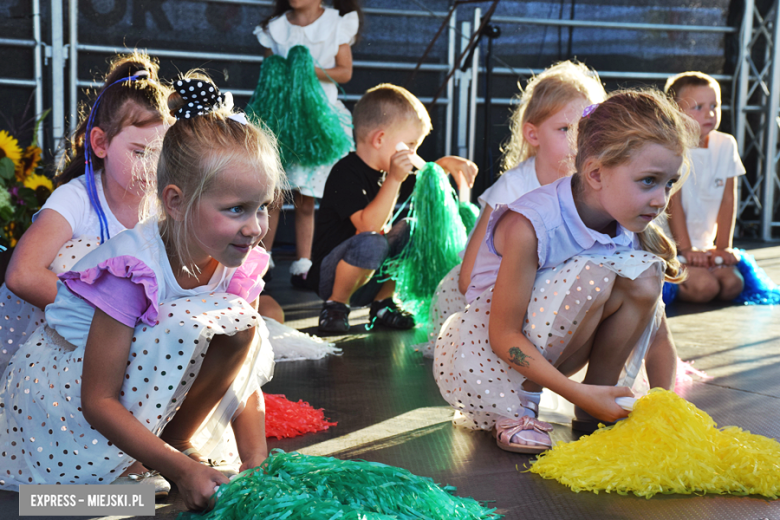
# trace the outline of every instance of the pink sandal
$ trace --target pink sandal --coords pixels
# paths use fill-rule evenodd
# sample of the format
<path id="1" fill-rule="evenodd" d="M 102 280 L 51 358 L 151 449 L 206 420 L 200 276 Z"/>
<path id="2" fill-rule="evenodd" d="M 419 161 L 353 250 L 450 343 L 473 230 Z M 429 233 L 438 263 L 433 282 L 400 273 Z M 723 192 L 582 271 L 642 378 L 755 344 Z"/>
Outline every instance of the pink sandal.
<path id="1" fill-rule="evenodd" d="M 553 426 L 530 416 L 522 416 L 518 418 L 502 418 L 497 422 L 493 431 L 498 447 L 503 450 L 517 453 L 536 454 L 544 452 L 552 447 L 552 442 L 547 434 L 547 442 L 525 436 L 521 433 L 527 430 L 544 434 L 553 430 Z M 530 444 L 517 444 L 511 442 L 515 435 L 519 435 L 522 439 Z"/>

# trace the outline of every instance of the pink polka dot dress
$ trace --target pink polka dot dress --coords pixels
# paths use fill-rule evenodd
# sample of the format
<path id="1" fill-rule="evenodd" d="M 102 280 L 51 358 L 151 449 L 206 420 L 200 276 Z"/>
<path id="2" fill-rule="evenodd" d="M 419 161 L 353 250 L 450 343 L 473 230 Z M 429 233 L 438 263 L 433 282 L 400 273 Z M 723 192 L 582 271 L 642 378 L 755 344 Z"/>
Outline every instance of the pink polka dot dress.
<path id="1" fill-rule="evenodd" d="M 152 298 L 135 328 L 119 400 L 147 429 L 158 435 L 179 409 L 199 371 L 211 340 L 218 334 L 231 335 L 251 327 L 258 332 L 245 362 L 229 390 L 192 439 L 195 446 L 207 458 L 235 461 L 238 457 L 235 441 L 228 427 L 231 418 L 251 394 L 273 376 L 273 354 L 262 319 L 248 303 L 247 298 L 255 299 L 258 288 L 241 269 L 218 268 L 208 285 L 197 289 L 185 290 L 171 285 L 173 277 L 154 221 L 147 221 L 115 237 L 79 262 L 58 284 L 58 299 L 46 309 L 46 320 L 18 350 L 11 359 L 0 382 L 0 489 L 15 490 L 22 484 L 109 484 L 135 461 L 89 425 L 81 411 L 81 388 L 84 351 L 93 309 L 83 298 L 93 298 L 92 293 L 73 286 L 79 297 L 61 281 L 105 278 L 117 252 L 132 251 L 154 276 L 141 275 L 138 266 L 125 269 L 138 286 L 142 277 L 146 296 L 154 294 L 148 281 L 156 278 L 157 299 Z M 133 262 L 122 261 L 125 268 Z"/>

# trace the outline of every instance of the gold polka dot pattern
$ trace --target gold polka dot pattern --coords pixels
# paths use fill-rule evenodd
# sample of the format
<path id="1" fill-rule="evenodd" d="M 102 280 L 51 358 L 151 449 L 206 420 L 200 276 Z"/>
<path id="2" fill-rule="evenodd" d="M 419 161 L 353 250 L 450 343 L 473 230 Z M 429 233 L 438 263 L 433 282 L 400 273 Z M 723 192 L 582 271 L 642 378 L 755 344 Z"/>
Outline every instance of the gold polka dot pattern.
<path id="1" fill-rule="evenodd" d="M 493 288 L 491 287 L 474 300 L 466 310 L 452 315 L 442 326 L 435 346 L 433 372 L 442 395 L 450 404 L 472 421 L 475 428 L 490 430 L 498 419 L 505 417 L 513 418 L 522 415 L 526 404 L 518 393 L 525 378 L 496 355 L 490 346 L 488 328 Z M 635 279 L 648 270 L 660 277 L 662 261 L 650 253 L 634 250 L 609 256 L 577 256 L 556 267 L 538 270 L 523 327 L 523 334 L 551 364 L 555 364 L 585 314 L 601 291 L 611 289 L 617 275 Z M 654 322 L 648 327 L 658 327 Z"/>
<path id="2" fill-rule="evenodd" d="M 0 489 L 17 489 L 19 484 L 95 484 L 111 482 L 134 461 L 88 424 L 81 412 L 80 390 L 84 348 L 76 348 L 45 325 L 38 328 L 10 361 L 0 387 Z M 224 293 L 216 293 L 197 299 L 187 298 L 160 304 L 158 325 L 152 327 L 142 324 L 137 327 L 132 341 L 124 382 L 120 392 L 120 402 L 148 429 L 158 435 L 179 409 L 199 371 L 209 345 L 215 335 L 235 333 L 256 326 L 255 340 L 239 375 L 212 415 L 196 434 L 196 445 L 204 455 L 213 458 L 217 452 L 226 460 L 235 460 L 238 454 L 232 437 L 223 435 L 231 417 L 249 395 L 270 379 L 273 368 L 273 354 L 262 319 L 247 302 L 236 296 Z"/>
<path id="3" fill-rule="evenodd" d="M 40 325 L 44 324 L 44 312 L 39 308 L 25 301 L 14 294 L 3 284 L 0 288 L 0 375 L 2 374 L 9 361 L 20 345 L 24 343 Z M 89 252 L 99 246 L 99 237 L 90 237 L 84 236 L 66 242 L 61 249 L 49 268 L 56 274 L 68 271 L 79 260 Z"/>

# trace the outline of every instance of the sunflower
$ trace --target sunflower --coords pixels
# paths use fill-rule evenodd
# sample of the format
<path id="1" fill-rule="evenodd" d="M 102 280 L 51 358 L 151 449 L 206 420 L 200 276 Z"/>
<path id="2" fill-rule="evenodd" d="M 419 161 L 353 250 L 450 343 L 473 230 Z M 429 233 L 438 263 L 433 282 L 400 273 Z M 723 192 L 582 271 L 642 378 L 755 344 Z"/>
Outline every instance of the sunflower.
<path id="1" fill-rule="evenodd" d="M 22 151 L 18 144 L 18 141 L 6 131 L 0 131 L 0 157 L 8 157 L 14 164 L 17 168 L 22 155 Z"/>
<path id="2" fill-rule="evenodd" d="M 34 191 L 36 195 L 43 193 L 47 195 L 55 190 L 50 178 L 34 173 L 24 180 L 24 185 Z"/>
<path id="3" fill-rule="evenodd" d="M 21 159 L 17 165 L 15 170 L 16 178 L 19 182 L 23 182 L 26 178 L 32 174 L 39 165 L 41 161 L 42 150 L 36 146 L 28 146 L 24 151 Z"/>

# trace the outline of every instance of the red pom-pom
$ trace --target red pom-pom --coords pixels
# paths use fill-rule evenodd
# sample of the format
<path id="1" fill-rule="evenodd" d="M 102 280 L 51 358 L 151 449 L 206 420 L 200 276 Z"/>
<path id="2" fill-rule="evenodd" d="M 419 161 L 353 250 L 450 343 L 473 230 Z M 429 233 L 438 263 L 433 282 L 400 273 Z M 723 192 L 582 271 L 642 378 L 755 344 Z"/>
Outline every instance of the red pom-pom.
<path id="1" fill-rule="evenodd" d="M 287 399 L 283 394 L 264 394 L 265 402 L 265 416 L 266 438 L 274 437 L 278 439 L 297 437 L 306 433 L 312 433 L 327 430 L 332 426 L 336 426 L 337 422 L 330 422 L 324 418 L 324 413 L 322 409 L 315 409 L 308 403 L 301 400 L 294 402 Z"/>

